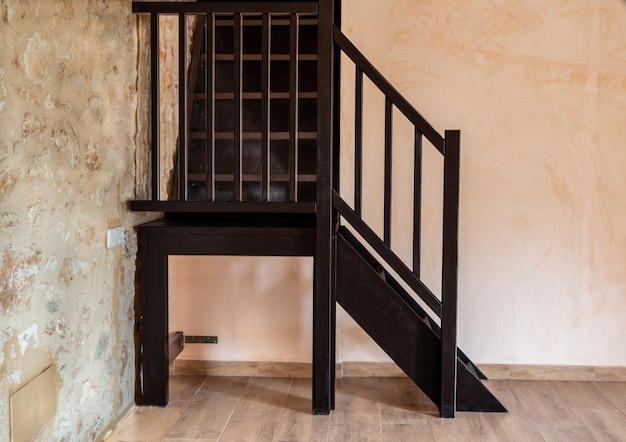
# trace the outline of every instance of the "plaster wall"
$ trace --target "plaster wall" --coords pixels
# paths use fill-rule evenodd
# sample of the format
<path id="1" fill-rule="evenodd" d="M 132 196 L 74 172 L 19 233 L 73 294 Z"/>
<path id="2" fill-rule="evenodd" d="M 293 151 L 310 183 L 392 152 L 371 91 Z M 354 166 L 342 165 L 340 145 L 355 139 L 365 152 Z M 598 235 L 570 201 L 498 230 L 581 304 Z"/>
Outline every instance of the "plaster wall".
<path id="1" fill-rule="evenodd" d="M 602 1 L 576 0 L 462 2 L 388 0 L 385 7 L 372 0 L 343 0 L 343 31 L 438 130 L 461 129 L 461 183 L 459 285 L 459 345 L 478 363 L 499 363 L 625 366 L 626 316 L 626 161 L 624 116 L 626 112 L 626 2 L 619 0 Z M 205 334 L 220 334 L 223 343 L 239 342 L 230 349 L 187 348 L 181 357 L 247 360 L 286 360 L 282 348 L 296 348 L 311 328 L 306 321 L 279 336 L 253 321 L 241 321 L 252 313 L 251 305 L 233 293 L 267 294 L 265 276 L 272 281 L 282 280 L 280 291 L 284 303 L 256 302 L 254 311 L 260 317 L 289 315 L 292 297 L 299 297 L 297 314 L 303 319 L 310 317 L 310 295 L 303 288 L 312 275 L 293 271 L 292 262 L 269 267 L 236 258 L 172 258 L 171 295 L 197 300 L 209 290 L 201 287 L 211 267 L 211 303 L 228 305 L 230 310 L 203 313 Z M 410 126 L 394 114 L 394 124 L 398 130 L 394 145 L 394 220 L 392 244 L 402 258 L 409 259 L 412 236 L 409 218 L 413 206 L 407 198 L 412 162 Z M 431 147 L 425 146 L 425 175 L 423 276 L 435 293 L 439 294 L 440 197 L 441 160 Z M 365 203 L 365 217 L 376 229 L 381 229 L 382 184 L 382 98 L 366 87 L 366 168 L 370 185 Z M 337 360 L 374 361 L 388 360 L 344 313 L 339 311 Z M 344 147 L 342 154 L 342 191 L 351 199 L 351 152 Z M 180 307 L 180 316 L 171 319 L 181 326 L 197 323 L 193 306 Z M 218 273 L 244 275 L 240 285 L 228 292 Z M 354 101 L 348 63 L 341 98 L 347 103 Z M 342 112 L 342 141 L 352 140 L 350 114 Z M 235 319 L 230 329 L 214 327 L 223 315 Z M 295 360 L 310 360 L 310 350 L 302 346 L 303 352 L 293 352 Z"/>
<path id="2" fill-rule="evenodd" d="M 9 395 L 52 364 L 60 381 L 56 415 L 42 430 L 35 440 L 76 441 L 95 440 L 133 404 L 135 387 L 134 296 L 136 240 L 132 227 L 146 219 L 134 216 L 127 210 L 127 200 L 145 197 L 149 176 L 147 170 L 147 93 L 137 94 L 146 84 L 137 74 L 139 26 L 129 1 L 3 0 L 0 7 L 0 440 L 9 440 Z M 126 233 L 124 246 L 109 249 L 105 247 L 107 228 L 123 225 Z"/>

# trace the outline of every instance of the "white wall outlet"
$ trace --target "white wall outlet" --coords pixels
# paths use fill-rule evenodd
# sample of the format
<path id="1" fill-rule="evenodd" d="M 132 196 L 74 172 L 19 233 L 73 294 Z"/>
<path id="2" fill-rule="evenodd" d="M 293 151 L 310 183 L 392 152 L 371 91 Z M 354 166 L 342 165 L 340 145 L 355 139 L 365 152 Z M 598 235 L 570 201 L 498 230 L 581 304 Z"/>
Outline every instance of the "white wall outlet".
<path id="1" fill-rule="evenodd" d="M 116 226 L 118 227 L 111 228 L 107 230 L 107 242 L 106 247 L 109 248 L 117 246 L 122 244 L 124 240 L 124 226 Z"/>

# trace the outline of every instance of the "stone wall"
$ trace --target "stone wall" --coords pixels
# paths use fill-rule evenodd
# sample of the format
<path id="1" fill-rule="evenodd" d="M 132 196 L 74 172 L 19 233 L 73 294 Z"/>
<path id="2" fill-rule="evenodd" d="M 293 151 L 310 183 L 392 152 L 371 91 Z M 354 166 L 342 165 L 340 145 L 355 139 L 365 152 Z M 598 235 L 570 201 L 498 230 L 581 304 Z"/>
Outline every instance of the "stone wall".
<path id="1" fill-rule="evenodd" d="M 92 441 L 132 405 L 134 397 L 134 290 L 136 239 L 133 228 L 143 220 L 128 212 L 127 201 L 146 196 L 149 175 L 147 171 L 147 94 L 143 94 L 138 108 L 137 89 L 145 87 L 145 81 L 138 81 L 138 19 L 131 14 L 131 1 L 3 0 L 0 4 L 0 256 L 0 440 L 9 440 L 8 396 L 50 365 L 56 368 L 60 381 L 57 413 L 36 440 Z M 106 229 L 123 224 L 126 233 L 124 246 L 106 249 Z"/>

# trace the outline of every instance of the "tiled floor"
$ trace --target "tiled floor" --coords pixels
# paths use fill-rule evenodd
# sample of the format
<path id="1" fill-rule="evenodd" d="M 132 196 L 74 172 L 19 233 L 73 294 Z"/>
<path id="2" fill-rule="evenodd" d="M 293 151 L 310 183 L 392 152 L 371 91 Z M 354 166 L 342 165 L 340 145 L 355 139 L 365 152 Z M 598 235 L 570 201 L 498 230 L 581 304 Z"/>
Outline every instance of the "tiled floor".
<path id="1" fill-rule="evenodd" d="M 626 441 L 626 383 L 522 381 L 487 381 L 487 385 L 509 410 L 507 414 L 459 413 L 456 419 L 440 419 L 435 406 L 407 378 L 345 378 L 337 381 L 336 409 L 331 416 L 313 416 L 311 409 L 311 379 L 183 376 L 172 376 L 170 390 L 170 403 L 166 408 L 138 407 L 105 442 L 139 441 L 353 441 Z"/>

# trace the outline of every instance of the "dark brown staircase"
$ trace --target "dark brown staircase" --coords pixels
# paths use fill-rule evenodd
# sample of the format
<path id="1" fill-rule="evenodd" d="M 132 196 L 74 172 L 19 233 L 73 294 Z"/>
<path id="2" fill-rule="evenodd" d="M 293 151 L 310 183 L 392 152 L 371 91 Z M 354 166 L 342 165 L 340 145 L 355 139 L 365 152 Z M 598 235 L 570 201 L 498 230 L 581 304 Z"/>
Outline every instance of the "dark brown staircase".
<path id="1" fill-rule="evenodd" d="M 152 103 L 159 103 L 159 14 L 176 14 L 179 19 L 179 52 L 191 57 L 179 56 L 179 139 L 172 191 L 162 201 L 160 190 L 159 105 L 152 108 L 152 199 L 131 202 L 132 210 L 164 212 L 165 218 L 140 226 L 141 297 L 136 308 L 139 313 L 142 391 L 145 405 L 166 405 L 168 400 L 168 330 L 167 259 L 169 255 L 315 256 L 313 298 L 313 407 L 316 414 L 326 414 L 334 409 L 335 307 L 338 302 L 392 359 L 438 406 L 442 417 L 453 417 L 456 411 L 507 411 L 480 381 L 485 377 L 456 344 L 459 173 L 460 167 L 460 131 L 446 131 L 442 137 L 340 31 L 340 0 L 277 2 L 255 1 L 157 2 L 133 2 L 133 11 L 150 14 Z M 422 140 L 426 140 L 443 158 L 443 224 L 441 297 L 436 297 L 420 278 L 422 166 Z M 392 189 L 393 113 L 399 113 L 414 126 L 413 250 L 411 266 L 403 262 L 393 250 Z M 363 108 L 363 86 L 365 77 L 384 95 L 384 183 L 364 177 Z M 355 70 L 354 131 L 354 152 L 354 193 L 347 203 L 339 188 L 340 71 L 352 66 Z M 383 234 L 374 232 L 362 217 L 362 203 L 369 186 L 383 185 Z M 189 49 L 187 30 L 193 31 Z"/>

